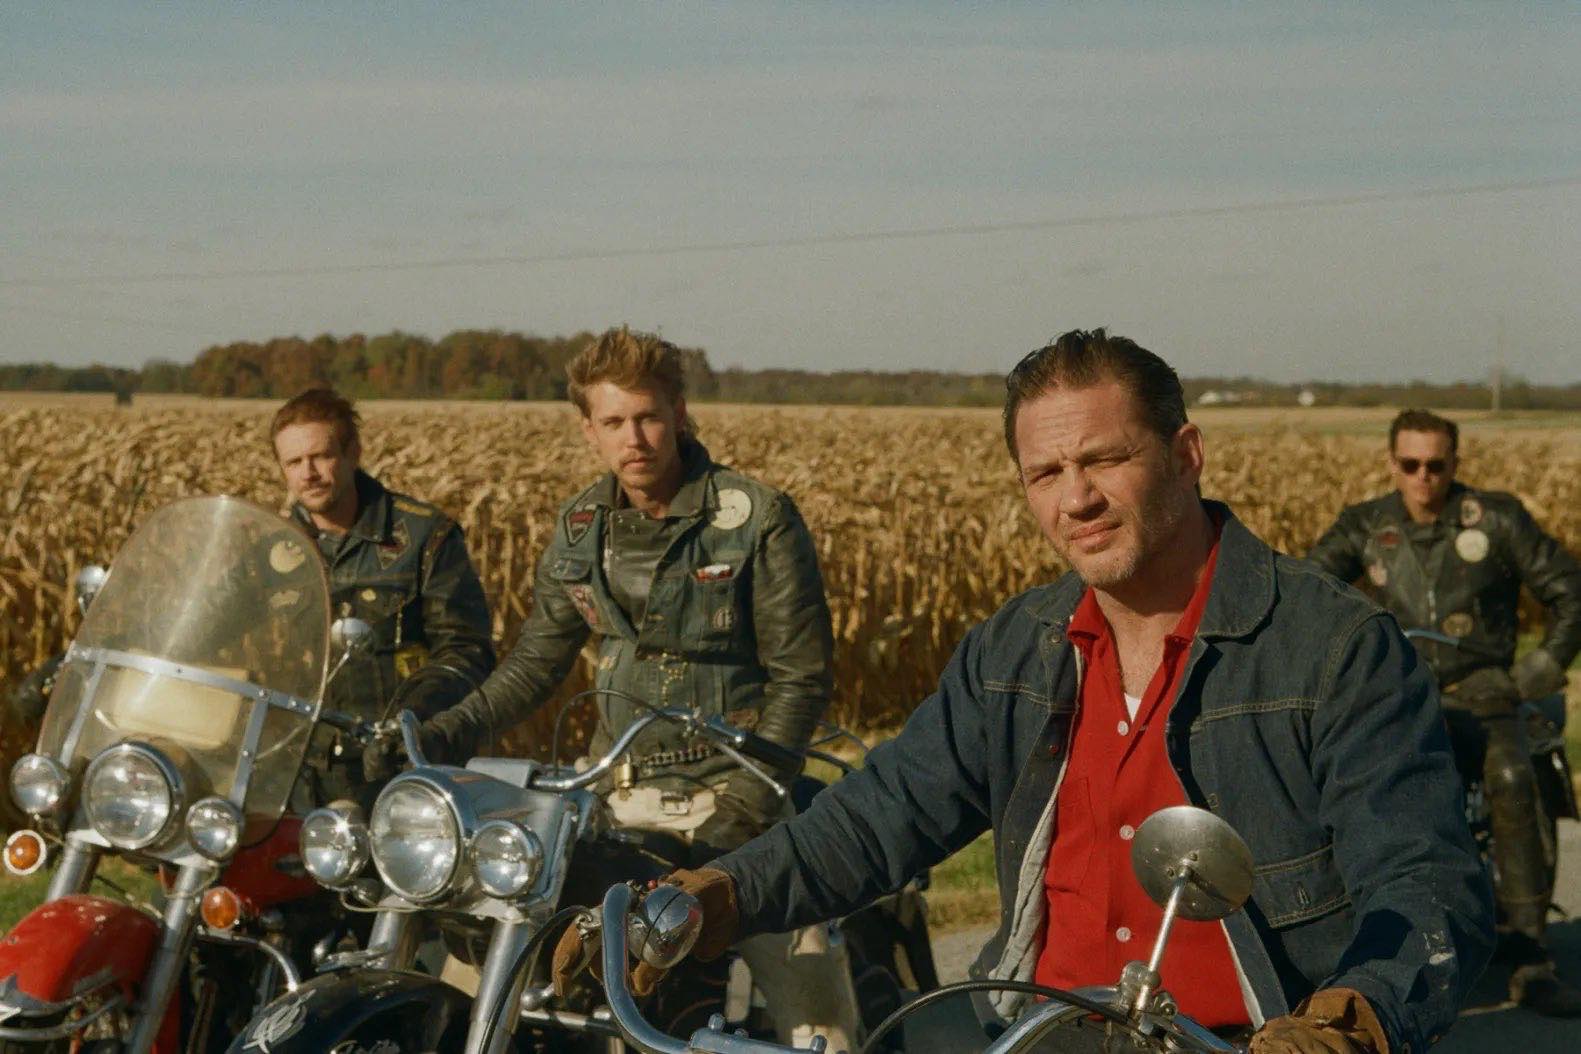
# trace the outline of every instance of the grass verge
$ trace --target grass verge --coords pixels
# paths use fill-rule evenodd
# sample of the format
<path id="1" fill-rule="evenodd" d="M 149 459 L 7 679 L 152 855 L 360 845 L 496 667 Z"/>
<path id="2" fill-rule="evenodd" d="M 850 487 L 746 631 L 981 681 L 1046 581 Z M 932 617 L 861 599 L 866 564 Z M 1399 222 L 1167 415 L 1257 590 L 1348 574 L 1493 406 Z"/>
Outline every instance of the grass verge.
<path id="1" fill-rule="evenodd" d="M 158 887 L 157 877 L 118 858 L 105 858 L 100 864 L 90 892 L 97 895 L 119 900 L 151 900 Z M 42 901 L 50 876 L 50 869 L 46 868 L 32 875 L 20 878 L 0 871 L 0 932 L 8 932 L 24 916 Z"/>

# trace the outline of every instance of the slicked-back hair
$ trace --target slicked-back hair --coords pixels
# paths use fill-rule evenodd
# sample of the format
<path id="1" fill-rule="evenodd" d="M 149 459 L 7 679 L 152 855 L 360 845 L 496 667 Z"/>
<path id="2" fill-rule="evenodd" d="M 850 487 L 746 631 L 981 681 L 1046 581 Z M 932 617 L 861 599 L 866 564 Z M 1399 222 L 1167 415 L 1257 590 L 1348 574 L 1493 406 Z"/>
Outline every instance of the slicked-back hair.
<path id="1" fill-rule="evenodd" d="M 1430 433 L 1440 433 L 1448 436 L 1452 455 L 1458 453 L 1458 427 L 1454 422 L 1428 410 L 1411 408 L 1403 410 L 1391 421 L 1389 432 L 1389 451 L 1393 455 L 1398 434 L 1403 431 L 1410 431 Z"/>
<path id="2" fill-rule="evenodd" d="M 606 331 L 581 350 L 567 364 L 568 396 L 585 417 L 591 413 L 586 391 L 596 384 L 607 381 L 627 390 L 649 388 L 658 390 L 673 402 L 684 396 L 684 372 L 680 350 L 655 334 L 631 331 L 624 325 Z"/>
<path id="3" fill-rule="evenodd" d="M 288 426 L 306 423 L 327 423 L 333 425 L 341 451 L 345 452 L 360 441 L 359 427 L 361 420 L 351 401 L 330 388 L 315 388 L 304 391 L 286 402 L 276 413 L 271 424 L 270 435 L 271 447 L 280 432 Z"/>
<path id="4" fill-rule="evenodd" d="M 1142 421 L 1168 445 L 1187 421 L 1183 390 L 1177 373 L 1163 359 L 1127 338 L 1109 335 L 1102 327 L 1091 331 L 1075 330 L 1064 333 L 1049 344 L 1026 355 L 1007 376 L 1003 421 L 1004 435 L 1010 455 L 1020 467 L 1015 424 L 1021 404 L 1057 388 L 1080 389 L 1111 381 L 1118 383 L 1135 399 Z"/>

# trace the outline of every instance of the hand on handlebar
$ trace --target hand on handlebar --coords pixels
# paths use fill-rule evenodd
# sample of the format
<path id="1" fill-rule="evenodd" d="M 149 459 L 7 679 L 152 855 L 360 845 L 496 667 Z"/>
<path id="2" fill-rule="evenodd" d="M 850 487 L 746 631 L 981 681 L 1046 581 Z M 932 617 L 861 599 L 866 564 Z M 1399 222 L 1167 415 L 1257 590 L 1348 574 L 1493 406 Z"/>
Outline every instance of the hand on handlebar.
<path id="1" fill-rule="evenodd" d="M 1529 701 L 1539 699 L 1564 689 L 1567 683 L 1566 673 L 1546 648 L 1539 647 L 1531 650 L 1511 667 L 1510 672 L 1522 700 Z"/>
<path id="2" fill-rule="evenodd" d="M 1375 1013 L 1365 998 L 1354 990 L 1337 988 L 1316 991 L 1291 1014 L 1268 1021 L 1252 1038 L 1249 1048 L 1250 1054 L 1381 1054 L 1389 1049 L 1387 1038 Z"/>
<path id="3" fill-rule="evenodd" d="M 702 927 L 691 953 L 693 957 L 706 962 L 718 957 L 735 941 L 739 925 L 734 880 L 722 871 L 704 868 L 696 871 L 677 870 L 661 881 L 675 886 L 697 898 L 703 913 Z M 596 932 L 585 935 L 581 927 L 572 924 L 562 935 L 554 950 L 551 963 L 553 985 L 557 995 L 564 998 L 574 985 L 576 977 L 585 969 L 591 969 L 595 979 L 602 983 L 601 955 Z M 666 972 L 640 961 L 629 972 L 629 987 L 639 997 L 651 994 Z"/>
<path id="4" fill-rule="evenodd" d="M 402 731 L 396 719 L 379 722 L 364 749 L 362 758 L 363 778 L 367 783 L 381 783 L 393 777 L 410 761 L 417 761 L 409 757 Z M 448 728 L 444 721 L 445 713 L 416 725 L 418 746 L 423 764 L 451 764 L 464 763 L 465 757 L 457 759 Z"/>

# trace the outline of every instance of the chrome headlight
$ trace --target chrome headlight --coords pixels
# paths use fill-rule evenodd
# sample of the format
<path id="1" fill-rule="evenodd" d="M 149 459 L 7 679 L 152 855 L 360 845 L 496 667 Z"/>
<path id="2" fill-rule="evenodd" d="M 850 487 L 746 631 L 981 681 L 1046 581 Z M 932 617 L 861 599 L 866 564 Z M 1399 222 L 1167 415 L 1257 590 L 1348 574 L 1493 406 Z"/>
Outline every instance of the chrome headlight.
<path id="1" fill-rule="evenodd" d="M 500 898 L 516 897 L 526 892 L 532 885 L 542 868 L 544 855 L 539 838 L 530 830 L 509 820 L 492 820 L 480 826 L 472 839 L 472 867 L 479 885 L 489 895 Z"/>
<path id="2" fill-rule="evenodd" d="M 314 810 L 304 819 L 299 836 L 299 845 L 304 868 L 316 881 L 330 888 L 339 888 L 349 883 L 367 865 L 370 855 L 370 842 L 368 829 L 362 818 L 360 808 L 353 805 L 349 808 L 331 807 Z"/>
<path id="3" fill-rule="evenodd" d="M 64 800 L 69 784 L 69 776 L 60 764 L 48 756 L 30 753 L 17 760 L 10 773 L 10 786 L 13 799 L 23 812 L 35 816 L 53 812 Z"/>
<path id="4" fill-rule="evenodd" d="M 170 761 L 153 748 L 141 743 L 121 743 L 102 752 L 89 764 L 84 783 L 84 802 L 89 820 L 97 831 L 115 846 L 129 850 L 141 849 L 159 841 L 167 832 L 183 801 L 180 776 Z"/>
<path id="5" fill-rule="evenodd" d="M 241 838 L 243 819 L 241 811 L 227 799 L 211 797 L 196 802 L 186 814 L 186 830 L 189 841 L 198 853 L 214 862 L 223 862 L 235 852 Z"/>
<path id="6" fill-rule="evenodd" d="M 458 819 L 446 795 L 426 782 L 399 778 L 386 786 L 374 806 L 369 824 L 372 857 L 383 882 L 398 895 L 415 903 L 437 900 L 449 891 L 459 867 L 462 846 Z"/>

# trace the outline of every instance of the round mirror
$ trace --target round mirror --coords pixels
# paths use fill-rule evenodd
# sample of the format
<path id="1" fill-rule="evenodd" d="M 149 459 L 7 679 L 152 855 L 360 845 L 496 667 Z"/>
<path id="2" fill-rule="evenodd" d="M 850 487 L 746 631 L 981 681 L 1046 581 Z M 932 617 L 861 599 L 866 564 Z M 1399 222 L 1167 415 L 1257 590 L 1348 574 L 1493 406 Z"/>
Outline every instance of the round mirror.
<path id="1" fill-rule="evenodd" d="M 330 628 L 330 641 L 332 650 L 341 654 L 343 658 L 366 656 L 371 653 L 374 641 L 374 631 L 370 624 L 360 619 L 345 617 L 334 620 Z"/>
<path id="2" fill-rule="evenodd" d="M 1180 918 L 1195 921 L 1219 920 L 1239 908 L 1251 894 L 1253 878 L 1253 857 L 1248 847 L 1232 826 L 1210 812 L 1193 806 L 1176 806 L 1159 810 L 1148 817 L 1136 832 L 1131 853 L 1133 869 L 1143 889 L 1160 906 L 1166 905 L 1177 881 L 1185 875 L 1185 886 L 1178 909 Z"/>
<path id="3" fill-rule="evenodd" d="M 651 966 L 660 969 L 668 969 L 683 959 L 689 953 L 699 934 L 703 920 L 701 907 L 696 898 L 672 885 L 660 885 L 647 894 L 638 908 L 628 917 L 627 928 L 629 950 Z"/>
<path id="4" fill-rule="evenodd" d="M 101 565 L 86 565 L 77 572 L 74 581 L 74 593 L 80 612 L 85 613 L 95 597 L 103 586 L 108 577 L 108 571 Z"/>

